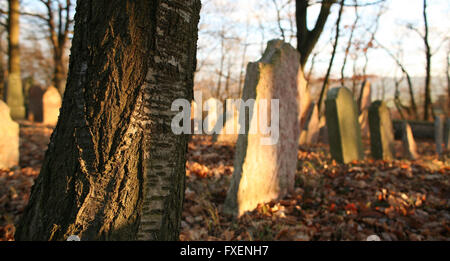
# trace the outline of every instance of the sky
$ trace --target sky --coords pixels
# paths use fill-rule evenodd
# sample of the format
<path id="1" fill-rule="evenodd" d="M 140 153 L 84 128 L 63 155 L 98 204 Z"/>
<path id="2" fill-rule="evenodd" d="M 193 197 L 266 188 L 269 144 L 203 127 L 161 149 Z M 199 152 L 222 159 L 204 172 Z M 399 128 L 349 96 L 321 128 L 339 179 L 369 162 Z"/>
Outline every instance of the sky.
<path id="1" fill-rule="evenodd" d="M 276 14 L 272 0 L 202 0 L 203 5 L 201 15 L 198 58 L 211 60 L 205 67 L 205 72 L 212 72 L 216 69 L 220 55 L 220 43 L 216 34 L 212 33 L 223 28 L 229 37 L 247 38 L 249 45 L 247 49 L 246 62 L 259 60 L 266 41 L 276 38 L 280 38 L 280 33 L 276 23 Z M 422 9 L 422 0 L 387 0 L 385 5 L 387 8 L 381 17 L 379 29 L 376 35 L 378 41 L 396 53 L 401 53 L 401 59 L 410 74 L 419 77 L 423 76 L 425 72 L 424 43 L 416 33 L 405 28 L 407 24 L 412 24 L 421 30 L 423 26 Z M 430 40 L 433 51 L 437 50 L 432 59 L 432 75 L 437 76 L 444 76 L 446 71 L 446 53 L 450 47 L 449 43 L 442 44 L 444 37 L 450 38 L 450 0 L 428 0 L 428 14 L 431 34 Z M 326 26 L 315 51 L 318 51 L 314 73 L 320 76 L 325 74 L 332 51 L 330 39 L 334 36 L 334 27 L 337 16 L 338 5 L 334 5 Z M 371 49 L 369 53 L 368 73 L 378 75 L 390 77 L 402 74 L 394 62 L 383 49 Z M 333 69 L 331 75 L 338 76 L 348 35 L 348 30 L 343 30 Z M 233 50 L 228 59 L 235 61 L 232 70 L 239 71 L 243 46 L 232 40 L 229 44 Z M 361 23 L 361 32 L 365 31 L 362 25 L 369 23 L 378 11 L 378 6 L 360 7 Z M 354 12 L 352 7 L 345 7 L 341 26 L 347 26 L 353 24 Z M 28 11 L 43 11 L 42 4 L 35 0 L 23 0 L 24 6 Z M 321 6 L 317 4 L 309 8 L 309 25 L 313 25 Z M 295 13 L 292 4 L 289 8 L 285 8 L 282 15 Z M 289 24 L 286 19 L 282 25 L 286 30 L 295 24 Z M 351 64 L 346 69 L 346 75 L 353 75 Z M 360 3 L 374 2 L 376 0 L 359 0 Z M 361 68 L 363 60 L 360 58 L 358 62 Z M 295 47 L 296 39 L 290 42 Z M 287 0 L 276 0 L 280 4 Z M 264 30 L 264 36 L 261 32 L 262 26 Z"/>
<path id="2" fill-rule="evenodd" d="M 414 24 L 419 30 L 423 30 L 422 5 L 422 0 L 388 0 L 384 6 L 388 7 L 381 17 L 380 24 L 376 38 L 380 43 L 396 52 L 401 49 L 402 61 L 410 74 L 419 77 L 425 74 L 425 65 L 424 43 L 416 33 L 405 28 L 407 24 Z M 255 42 L 261 41 L 258 25 L 257 16 L 271 23 L 266 26 L 274 28 L 273 33 L 268 32 L 264 37 L 268 39 L 280 37 L 280 33 L 276 30 L 276 13 L 274 8 L 270 9 L 271 0 L 210 0 L 205 3 L 202 12 L 202 23 L 207 24 L 209 28 L 214 27 L 219 27 L 221 23 L 229 24 L 234 22 L 238 25 L 233 29 L 237 35 L 245 35 L 245 22 L 247 18 L 253 26 L 250 38 Z M 433 50 L 440 50 L 432 57 L 433 67 L 433 75 L 444 75 L 446 67 L 446 55 L 448 44 L 442 45 L 443 39 L 450 36 L 450 0 L 429 0 L 428 14 L 431 34 L 430 41 Z M 330 37 L 334 37 L 334 26 L 337 16 L 338 6 L 334 5 L 325 29 L 316 48 L 320 53 L 317 58 L 316 67 L 319 73 L 325 73 L 331 53 Z M 372 74 L 390 76 L 396 73 L 400 73 L 394 61 L 388 56 L 384 50 L 370 50 L 368 72 Z M 360 7 L 361 22 L 369 23 L 378 11 L 377 6 Z M 348 31 L 344 31 L 340 40 L 340 44 L 336 58 L 336 68 L 332 72 L 336 74 L 340 69 L 339 62 L 343 60 L 343 52 L 348 36 Z M 352 24 L 354 17 L 353 7 L 346 7 L 344 11 L 342 22 L 343 26 Z M 315 5 L 309 9 L 309 25 L 313 25 L 320 9 L 320 5 Z M 260 46 L 256 45 L 250 47 L 249 58 L 257 60 L 261 50 Z M 234 5 L 234 10 L 223 15 L 218 12 L 210 14 L 211 9 L 229 8 Z M 268 7 L 261 12 L 258 5 L 266 1 Z M 352 74 L 351 66 L 347 66 L 347 74 Z M 283 23 L 284 27 L 289 27 L 288 23 Z M 200 58 L 205 54 L 199 51 Z M 360 0 L 360 2 L 374 2 L 372 1 Z M 200 36 L 199 42 L 204 41 Z M 294 40 L 291 45 L 296 45 Z"/>

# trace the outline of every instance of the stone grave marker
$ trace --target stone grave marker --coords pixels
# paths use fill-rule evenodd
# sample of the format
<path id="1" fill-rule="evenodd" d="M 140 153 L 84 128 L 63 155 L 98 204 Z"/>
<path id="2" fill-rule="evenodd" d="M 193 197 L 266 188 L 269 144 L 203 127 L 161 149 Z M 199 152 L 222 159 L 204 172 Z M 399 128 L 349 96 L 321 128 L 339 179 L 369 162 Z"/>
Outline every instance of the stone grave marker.
<path id="1" fill-rule="evenodd" d="M 10 110 L 6 103 L 0 100 L 0 169 L 6 169 L 18 165 L 19 161 L 19 124 L 12 120 L 10 114 Z"/>
<path id="2" fill-rule="evenodd" d="M 306 84 L 299 62 L 301 56 L 294 47 L 280 40 L 272 40 L 268 44 L 263 56 L 258 62 L 248 63 L 246 77 L 242 97 L 243 102 L 238 110 L 246 116 L 240 118 L 245 120 L 241 123 L 241 129 L 246 131 L 238 136 L 235 155 L 234 170 L 229 190 L 225 201 L 224 212 L 239 216 L 246 212 L 255 209 L 259 203 L 267 202 L 284 197 L 288 192 L 292 192 L 294 188 L 297 159 L 298 142 L 300 133 L 301 89 L 305 87 L 298 84 Z M 269 115 L 271 128 L 270 134 L 264 134 L 258 127 L 260 119 L 264 114 Z M 265 100 L 270 105 L 267 111 L 258 110 L 258 104 Z M 273 126 L 279 126 L 278 138 L 274 140 L 274 131 Z M 258 131 L 252 134 L 253 129 Z M 255 101 L 252 106 L 251 99 Z M 266 139 L 271 135 L 272 138 Z"/>
<path id="3" fill-rule="evenodd" d="M 436 115 L 434 121 L 434 134 L 435 139 L 436 151 L 439 156 L 442 155 L 443 150 L 444 136 L 444 124 L 443 117 L 438 115 Z"/>
<path id="4" fill-rule="evenodd" d="M 393 127 L 389 109 L 383 101 L 376 101 L 371 104 L 369 111 L 369 124 L 370 130 L 371 152 L 373 158 L 381 160 L 390 160 L 394 159 L 395 153 L 395 143 Z"/>
<path id="5" fill-rule="evenodd" d="M 402 139 L 404 154 L 404 156 L 412 160 L 415 160 L 419 158 L 419 155 L 417 151 L 417 146 L 410 126 L 405 120 L 402 124 Z"/>
<path id="6" fill-rule="evenodd" d="M 365 80 L 362 85 L 360 95 L 358 100 L 359 116 L 358 120 L 361 127 L 361 133 L 362 137 L 369 137 L 370 132 L 369 131 L 369 119 L 368 113 L 371 103 L 371 83 L 367 80 Z"/>
<path id="7" fill-rule="evenodd" d="M 330 151 L 333 158 L 340 163 L 348 163 L 355 160 L 362 160 L 364 155 L 363 154 L 361 135 L 361 130 L 358 121 L 358 110 L 351 91 L 343 86 L 338 88 L 334 88 L 328 91 L 325 103 L 326 107 L 326 122 L 330 147 Z"/>
<path id="8" fill-rule="evenodd" d="M 305 123 L 302 130 L 301 135 L 300 133 L 299 145 L 304 145 L 317 143 L 319 139 L 319 134 L 320 130 L 319 125 L 319 118 L 318 107 L 314 102 L 310 104 L 307 114 Z"/>
<path id="9" fill-rule="evenodd" d="M 55 87 L 51 86 L 49 87 L 48 87 L 44 94 L 42 99 L 43 109 L 43 123 L 49 125 L 53 125 L 54 127 L 57 123 L 62 102 L 61 96 L 59 92 Z"/>

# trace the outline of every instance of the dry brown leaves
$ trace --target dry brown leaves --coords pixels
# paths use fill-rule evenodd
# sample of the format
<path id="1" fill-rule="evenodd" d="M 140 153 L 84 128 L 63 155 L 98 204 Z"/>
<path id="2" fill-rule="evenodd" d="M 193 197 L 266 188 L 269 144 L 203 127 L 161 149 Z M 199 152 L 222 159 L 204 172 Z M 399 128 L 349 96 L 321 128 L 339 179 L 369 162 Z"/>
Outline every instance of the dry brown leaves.
<path id="1" fill-rule="evenodd" d="M 345 165 L 336 164 L 329 156 L 327 145 L 319 144 L 315 146 L 302 148 L 298 153 L 299 160 L 296 178 L 295 192 L 284 199 L 260 205 L 252 212 L 246 214 L 238 219 L 223 214 L 222 210 L 233 169 L 233 146 L 213 144 L 210 137 L 200 136 L 193 136 L 190 142 L 186 167 L 187 183 L 180 235 L 180 240 L 294 240 L 302 241 L 313 240 L 364 240 L 370 235 L 376 234 L 384 240 L 448 240 L 450 236 L 450 197 L 449 180 L 450 168 L 447 162 L 438 160 L 434 153 L 434 145 L 429 142 L 419 142 L 420 152 L 423 156 L 420 161 L 395 160 L 391 162 L 368 160 Z M 13 240 L 15 226 L 28 200 L 31 186 L 38 174 L 52 129 L 41 125 L 21 122 L 21 156 L 20 167 L 0 171 L 0 240 Z M 370 153 L 365 142 L 366 154 Z M 396 145 L 401 153 L 401 144 Z"/>

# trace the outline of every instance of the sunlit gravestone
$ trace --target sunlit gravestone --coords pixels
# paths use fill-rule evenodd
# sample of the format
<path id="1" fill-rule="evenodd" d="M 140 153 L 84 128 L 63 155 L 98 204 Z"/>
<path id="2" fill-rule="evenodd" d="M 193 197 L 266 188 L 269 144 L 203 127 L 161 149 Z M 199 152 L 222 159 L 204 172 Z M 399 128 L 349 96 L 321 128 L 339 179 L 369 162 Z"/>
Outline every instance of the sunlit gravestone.
<path id="1" fill-rule="evenodd" d="M 62 102 L 61 96 L 59 92 L 55 87 L 51 86 L 49 87 L 48 87 L 44 94 L 42 99 L 43 107 L 43 123 L 49 125 L 51 125 L 55 126 L 57 123 Z"/>
<path id="2" fill-rule="evenodd" d="M 411 129 L 411 126 L 406 122 L 408 121 L 404 121 L 403 123 L 402 121 L 402 129 L 401 127 L 402 133 L 402 142 L 403 146 L 404 156 L 412 160 L 416 160 L 420 157 L 417 151 L 417 147 L 416 143 L 414 139 L 413 133 Z"/>
<path id="3" fill-rule="evenodd" d="M 223 128 L 221 128 L 220 132 L 217 136 L 216 142 L 224 144 L 233 145 L 237 142 L 238 137 L 238 133 L 240 129 L 239 118 L 239 108 L 240 104 L 232 100 L 227 100 L 226 109 L 224 113 L 224 123 Z"/>
<path id="4" fill-rule="evenodd" d="M 315 103 L 311 103 L 307 112 L 307 116 L 304 118 L 306 119 L 301 132 L 299 141 L 299 145 L 308 145 L 313 144 L 318 142 L 319 138 L 320 127 L 319 124 L 320 124 L 319 119 L 318 107 Z"/>
<path id="5" fill-rule="evenodd" d="M 329 90 L 327 94 L 327 98 L 325 102 L 326 108 L 326 121 L 328 132 L 328 136 L 330 147 L 330 151 L 333 158 L 340 163 L 348 163 L 357 160 L 363 160 L 363 153 L 360 127 L 358 123 L 358 110 L 351 91 L 344 87 L 340 87 Z"/>
<path id="6" fill-rule="evenodd" d="M 359 116 L 358 120 L 361 128 L 361 133 L 362 137 L 368 137 L 369 135 L 369 121 L 368 117 L 369 110 L 371 103 L 371 83 L 367 80 L 366 79 L 363 83 L 358 101 L 359 112 Z"/>
<path id="7" fill-rule="evenodd" d="M 19 164 L 19 124 L 12 120 L 10 114 L 10 110 L 6 103 L 0 100 L 0 169 L 10 168 Z"/>
<path id="8" fill-rule="evenodd" d="M 376 101 L 370 105 L 368 117 L 369 116 L 370 135 L 371 147 L 371 153 L 373 158 L 381 160 L 392 160 L 395 155 L 395 143 L 393 127 L 389 109 L 383 101 Z"/>
<path id="9" fill-rule="evenodd" d="M 240 123 L 240 133 L 237 142 L 234 163 L 234 171 L 224 207 L 224 212 L 239 216 L 256 208 L 258 204 L 270 201 L 284 197 L 287 193 L 293 191 L 294 187 L 297 159 L 298 142 L 300 131 L 300 99 L 302 84 L 306 84 L 299 62 L 300 54 L 290 45 L 280 40 L 272 40 L 268 44 L 263 56 L 258 62 L 250 63 L 247 67 L 247 72 L 242 97 L 243 101 L 240 106 L 240 115 L 245 115 L 239 119 L 246 121 Z M 264 135 L 261 130 L 264 125 L 270 126 L 270 133 Z M 267 110 L 262 109 L 268 106 Z M 273 137 L 268 139 L 268 135 Z M 252 132 L 257 129 L 256 133 Z"/>

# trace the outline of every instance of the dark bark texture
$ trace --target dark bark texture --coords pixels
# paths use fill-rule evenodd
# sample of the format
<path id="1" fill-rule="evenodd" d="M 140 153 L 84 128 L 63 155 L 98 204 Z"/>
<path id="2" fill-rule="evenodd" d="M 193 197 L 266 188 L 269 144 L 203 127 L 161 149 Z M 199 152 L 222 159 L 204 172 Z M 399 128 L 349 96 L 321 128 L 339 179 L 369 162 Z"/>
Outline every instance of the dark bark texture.
<path id="1" fill-rule="evenodd" d="M 331 7 L 337 0 L 323 0 L 321 3 L 321 8 L 315 24 L 313 29 L 309 30 L 307 26 L 308 12 L 308 8 L 310 4 L 310 0 L 296 0 L 296 13 L 297 35 L 297 50 L 301 53 L 300 61 L 302 69 L 305 67 L 307 60 L 319 39 L 327 20 L 330 13 Z"/>
<path id="2" fill-rule="evenodd" d="M 171 102 L 178 98 L 192 99 L 193 77 L 195 62 L 200 0 L 113 0 L 109 1 L 87 0 L 78 0 L 75 18 L 75 31 L 71 52 L 68 79 L 59 120 L 51 139 L 40 174 L 33 187 L 29 203 L 20 221 L 16 234 L 16 240 L 64 240 L 71 235 L 79 235 L 82 240 L 178 240 L 184 190 L 185 170 L 185 156 L 187 148 L 187 135 L 174 135 L 170 127 L 173 116 L 178 112 L 171 112 Z"/>

